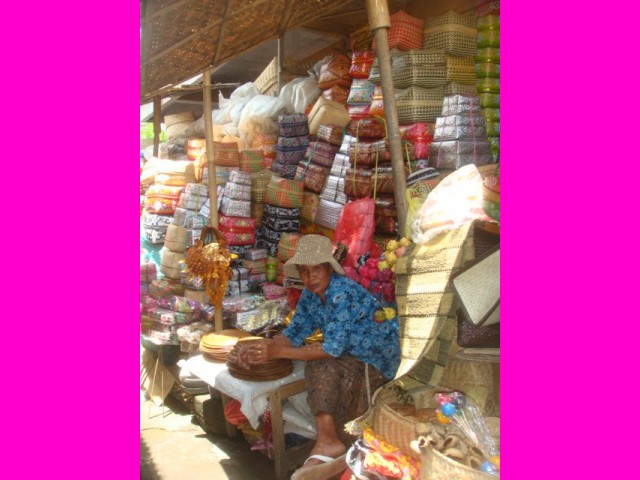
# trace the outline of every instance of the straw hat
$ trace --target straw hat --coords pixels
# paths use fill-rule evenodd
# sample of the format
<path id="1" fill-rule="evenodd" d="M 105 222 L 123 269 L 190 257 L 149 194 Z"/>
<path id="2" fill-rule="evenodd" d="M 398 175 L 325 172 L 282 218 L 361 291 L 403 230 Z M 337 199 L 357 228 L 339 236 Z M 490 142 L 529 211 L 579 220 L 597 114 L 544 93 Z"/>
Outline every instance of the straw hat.
<path id="1" fill-rule="evenodd" d="M 286 262 L 283 267 L 285 276 L 296 279 L 300 278 L 296 265 L 316 265 L 324 263 L 330 263 L 334 271 L 340 275 L 345 275 L 345 271 L 335 259 L 332 254 L 333 248 L 330 240 L 326 237 L 319 235 L 311 234 L 301 237 L 298 243 L 295 255 Z"/>

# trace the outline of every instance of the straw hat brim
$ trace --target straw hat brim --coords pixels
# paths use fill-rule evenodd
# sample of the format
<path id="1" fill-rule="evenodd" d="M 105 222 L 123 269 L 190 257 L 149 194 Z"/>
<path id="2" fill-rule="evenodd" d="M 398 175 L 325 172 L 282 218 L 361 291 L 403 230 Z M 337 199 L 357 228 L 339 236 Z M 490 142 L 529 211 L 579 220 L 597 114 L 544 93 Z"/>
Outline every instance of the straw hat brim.
<path id="1" fill-rule="evenodd" d="M 345 276 L 345 272 L 341 265 L 336 261 L 332 254 L 332 249 L 330 241 L 324 240 L 309 239 L 310 235 L 302 237 L 298 245 L 296 253 L 284 264 L 283 269 L 285 276 L 296 279 L 300 278 L 297 267 L 299 265 L 318 265 L 324 263 L 329 263 L 337 274 Z"/>

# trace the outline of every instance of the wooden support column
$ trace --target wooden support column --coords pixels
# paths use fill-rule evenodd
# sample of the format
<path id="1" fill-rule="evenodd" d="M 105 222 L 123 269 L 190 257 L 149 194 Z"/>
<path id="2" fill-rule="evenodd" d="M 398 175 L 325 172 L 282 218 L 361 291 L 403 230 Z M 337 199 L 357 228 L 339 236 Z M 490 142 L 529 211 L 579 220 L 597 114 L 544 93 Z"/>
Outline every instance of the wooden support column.
<path id="1" fill-rule="evenodd" d="M 284 34 L 281 34 L 278 39 L 277 65 L 277 91 L 275 97 L 279 96 L 280 91 L 284 83 L 282 76 L 284 61 Z"/>
<path id="2" fill-rule="evenodd" d="M 161 128 L 161 97 L 156 95 L 153 99 L 153 127 L 154 135 L 153 152 L 153 156 L 157 158 L 159 153 L 159 148 Z"/>
<path id="3" fill-rule="evenodd" d="M 388 43 L 387 29 L 390 28 L 390 21 L 387 0 L 366 0 L 367 9 L 370 28 L 374 35 L 380 71 L 383 102 L 387 126 L 387 138 L 389 143 L 394 181 L 394 191 L 398 221 L 400 232 L 404 232 L 407 215 L 406 182 L 404 160 L 404 155 L 402 148 L 392 75 L 390 54 Z"/>
<path id="4" fill-rule="evenodd" d="M 210 204 L 210 227 L 218 228 L 217 189 L 217 181 L 214 159 L 213 127 L 211 114 L 212 110 L 211 91 L 211 69 L 209 68 L 203 71 L 203 98 L 205 133 L 206 148 L 208 175 L 208 192 Z M 214 323 L 215 332 L 219 332 L 223 329 L 222 304 L 214 305 L 214 314 L 215 318 Z"/>

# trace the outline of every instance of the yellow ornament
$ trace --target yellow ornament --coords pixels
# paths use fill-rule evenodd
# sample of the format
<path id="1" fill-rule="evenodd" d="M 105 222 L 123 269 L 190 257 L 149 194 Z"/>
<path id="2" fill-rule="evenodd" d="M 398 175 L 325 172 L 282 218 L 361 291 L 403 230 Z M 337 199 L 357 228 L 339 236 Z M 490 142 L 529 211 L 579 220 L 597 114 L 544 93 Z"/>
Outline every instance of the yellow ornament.
<path id="1" fill-rule="evenodd" d="M 500 470 L 500 456 L 498 455 L 496 455 L 491 457 L 490 456 L 489 460 L 493 466 L 497 469 L 495 470 Z"/>
<path id="2" fill-rule="evenodd" d="M 406 237 L 402 237 L 398 243 L 399 243 L 399 246 L 405 246 L 405 247 L 410 245 L 411 241 Z"/>
<path id="3" fill-rule="evenodd" d="M 396 264 L 392 265 L 390 270 L 394 273 L 396 272 Z"/>
<path id="4" fill-rule="evenodd" d="M 386 319 L 389 320 L 393 319 L 396 315 L 396 311 L 394 308 L 390 307 L 385 307 L 383 308 Z"/>
<path id="5" fill-rule="evenodd" d="M 398 247 L 399 246 L 397 241 L 393 240 L 391 240 L 387 243 L 386 248 L 386 250 L 389 252 L 394 252 Z"/>
<path id="6" fill-rule="evenodd" d="M 448 417 L 442 414 L 443 413 L 439 410 L 437 410 L 436 414 L 436 418 L 439 422 L 443 424 L 447 424 L 451 422 L 451 419 Z"/>
<path id="7" fill-rule="evenodd" d="M 381 271 L 382 271 L 389 268 L 391 266 L 385 261 L 383 261 L 378 263 L 378 270 Z"/>
<path id="8" fill-rule="evenodd" d="M 394 252 L 391 252 L 387 251 L 384 256 L 387 263 L 391 266 L 395 264 L 398 258 Z"/>

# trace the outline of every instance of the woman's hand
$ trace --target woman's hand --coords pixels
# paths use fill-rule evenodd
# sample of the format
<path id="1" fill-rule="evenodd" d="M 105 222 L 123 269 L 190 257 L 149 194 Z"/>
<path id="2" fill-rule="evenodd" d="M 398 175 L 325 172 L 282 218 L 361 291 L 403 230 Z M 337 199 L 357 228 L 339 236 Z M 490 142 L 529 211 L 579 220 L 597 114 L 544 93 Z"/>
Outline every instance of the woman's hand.
<path id="1" fill-rule="evenodd" d="M 248 355 L 249 365 L 259 365 L 278 358 L 278 346 L 270 339 L 265 339 L 248 347 L 249 349 Z"/>

